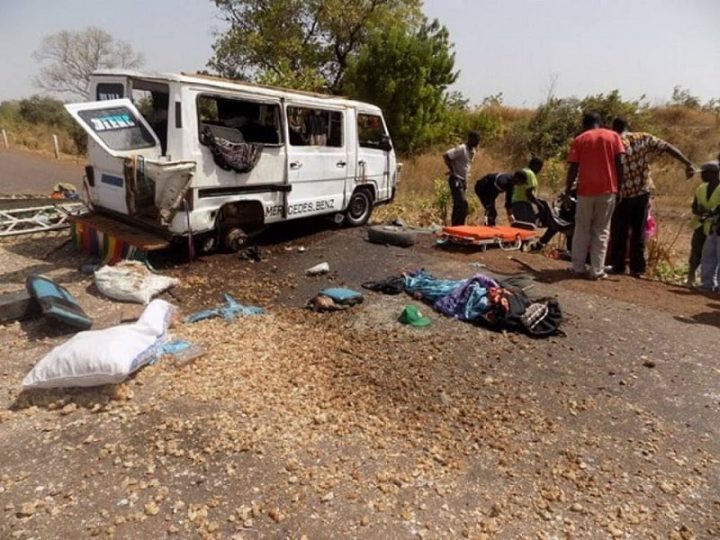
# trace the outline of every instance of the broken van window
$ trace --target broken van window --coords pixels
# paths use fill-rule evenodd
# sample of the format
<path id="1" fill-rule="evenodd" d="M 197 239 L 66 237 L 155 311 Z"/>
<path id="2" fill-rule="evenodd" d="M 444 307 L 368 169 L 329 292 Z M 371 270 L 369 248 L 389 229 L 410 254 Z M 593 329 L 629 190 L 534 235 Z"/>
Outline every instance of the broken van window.
<path id="1" fill-rule="evenodd" d="M 318 146 L 343 147 L 343 137 L 342 133 L 343 123 L 343 112 L 312 108 L 296 107 L 287 107 L 290 144 L 294 146 Z"/>
<path id="2" fill-rule="evenodd" d="M 369 148 L 379 148 L 382 138 L 386 133 L 384 125 L 380 116 L 360 113 L 358 116 L 358 130 L 359 146 Z"/>
<path id="3" fill-rule="evenodd" d="M 167 154 L 168 127 L 169 101 L 169 90 L 168 85 L 142 80 L 132 80 L 131 101 L 146 120 L 157 136 L 161 144 L 161 155 Z"/>
<path id="4" fill-rule="evenodd" d="M 120 83 L 98 83 L 96 89 L 96 100 L 99 101 L 119 99 L 124 98 L 124 86 Z"/>
<path id="5" fill-rule="evenodd" d="M 127 107 L 119 106 L 100 109 L 81 110 L 77 113 L 83 121 L 111 150 L 122 151 L 153 147 L 156 143 L 151 134 Z"/>
<path id="6" fill-rule="evenodd" d="M 210 130 L 215 137 L 236 143 L 244 142 L 270 145 L 282 143 L 279 105 L 213 96 L 201 95 L 197 101 L 199 135 L 206 129 Z"/>

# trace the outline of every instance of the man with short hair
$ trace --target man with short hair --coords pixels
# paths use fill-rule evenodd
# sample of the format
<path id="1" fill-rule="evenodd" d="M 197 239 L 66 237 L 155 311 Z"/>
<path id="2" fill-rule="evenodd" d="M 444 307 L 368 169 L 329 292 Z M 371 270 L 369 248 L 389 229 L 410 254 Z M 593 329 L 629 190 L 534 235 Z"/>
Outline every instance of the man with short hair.
<path id="1" fill-rule="evenodd" d="M 592 280 L 605 278 L 604 263 L 608 244 L 610 223 L 619 186 L 623 183 L 623 158 L 625 150 L 619 135 L 613 131 L 602 128 L 599 114 L 590 112 L 584 115 L 582 123 L 583 133 L 574 139 L 568 157 L 568 169 L 566 181 L 566 195 L 571 192 L 573 185 L 577 180 L 577 206 L 572 248 L 572 270 L 577 273 L 585 273 L 585 262 L 589 247 L 591 265 L 588 276 Z"/>
<path id="2" fill-rule="evenodd" d="M 480 142 L 480 135 L 478 131 L 473 131 L 468 134 L 467 142 L 447 151 L 443 157 L 445 163 L 448 169 L 450 190 L 453 202 L 453 207 L 451 221 L 452 226 L 464 225 L 468 211 L 468 205 L 466 196 L 467 184 L 467 179 L 470 171 L 470 167 L 476 153 L 476 149 Z"/>
<path id="3" fill-rule="evenodd" d="M 489 226 L 495 226 L 498 213 L 495 206 L 496 200 L 502 193 L 505 193 L 505 209 L 509 222 L 513 222 L 512 207 L 512 196 L 515 189 L 522 189 L 526 187 L 528 182 L 528 177 L 524 170 L 518 170 L 513 173 L 490 173 L 484 176 L 475 183 L 474 189 L 485 211 L 485 224 Z"/>
<path id="4" fill-rule="evenodd" d="M 645 246 L 645 228 L 651 192 L 654 187 L 650 172 L 650 163 L 656 157 L 663 154 L 668 154 L 685 165 L 686 178 L 691 178 L 694 170 L 691 161 L 675 147 L 666 141 L 645 132 L 630 132 L 627 120 L 618 117 L 613 120 L 612 129 L 620 135 L 625 148 L 624 171 L 624 181 L 620 191 L 620 199 L 614 211 L 611 227 L 610 257 L 613 273 L 624 274 L 625 268 L 629 231 L 630 247 L 630 273 L 637 278 L 646 271 Z"/>

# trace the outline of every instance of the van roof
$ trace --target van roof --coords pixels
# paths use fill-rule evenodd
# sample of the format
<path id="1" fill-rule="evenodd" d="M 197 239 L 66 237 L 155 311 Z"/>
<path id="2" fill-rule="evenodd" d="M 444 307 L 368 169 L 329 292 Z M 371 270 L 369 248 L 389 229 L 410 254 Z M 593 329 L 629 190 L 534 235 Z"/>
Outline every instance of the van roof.
<path id="1" fill-rule="evenodd" d="M 284 97 L 288 96 L 300 98 L 306 101 L 330 103 L 339 105 L 350 106 L 380 112 L 380 108 L 369 103 L 352 100 L 345 98 L 326 94 L 296 90 L 292 90 L 229 79 L 217 76 L 194 73 L 167 73 L 122 69 L 103 69 L 94 71 L 93 76 L 99 78 L 107 76 L 120 77 L 127 77 L 146 80 L 191 84 L 220 89 L 245 91 L 268 97 Z"/>

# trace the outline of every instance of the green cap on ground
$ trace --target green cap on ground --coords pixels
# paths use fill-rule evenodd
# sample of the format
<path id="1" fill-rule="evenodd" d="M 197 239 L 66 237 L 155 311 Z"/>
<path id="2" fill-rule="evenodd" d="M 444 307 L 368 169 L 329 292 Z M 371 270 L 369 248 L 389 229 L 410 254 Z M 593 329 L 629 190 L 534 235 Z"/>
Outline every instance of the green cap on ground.
<path id="1" fill-rule="evenodd" d="M 404 324 L 408 324 L 415 327 L 424 327 L 431 324 L 431 319 L 425 316 L 424 317 L 416 305 L 409 304 L 404 306 L 403 310 L 399 318 L 399 321 Z"/>

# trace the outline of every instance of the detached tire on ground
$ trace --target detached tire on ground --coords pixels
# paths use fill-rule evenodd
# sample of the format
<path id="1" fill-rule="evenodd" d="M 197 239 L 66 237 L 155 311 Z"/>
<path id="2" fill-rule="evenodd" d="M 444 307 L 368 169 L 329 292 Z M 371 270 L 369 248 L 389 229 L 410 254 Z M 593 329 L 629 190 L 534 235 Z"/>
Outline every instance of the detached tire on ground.
<path id="1" fill-rule="evenodd" d="M 386 244 L 402 247 L 408 247 L 415 244 L 417 232 L 402 227 L 386 225 L 368 227 L 368 241 L 373 243 Z"/>

